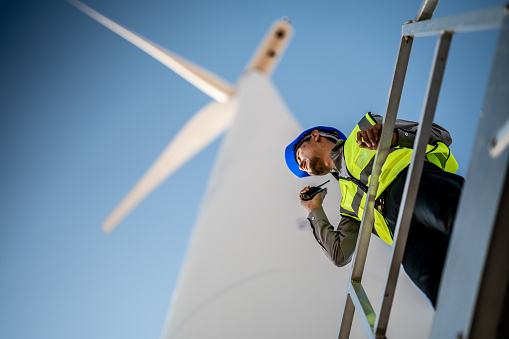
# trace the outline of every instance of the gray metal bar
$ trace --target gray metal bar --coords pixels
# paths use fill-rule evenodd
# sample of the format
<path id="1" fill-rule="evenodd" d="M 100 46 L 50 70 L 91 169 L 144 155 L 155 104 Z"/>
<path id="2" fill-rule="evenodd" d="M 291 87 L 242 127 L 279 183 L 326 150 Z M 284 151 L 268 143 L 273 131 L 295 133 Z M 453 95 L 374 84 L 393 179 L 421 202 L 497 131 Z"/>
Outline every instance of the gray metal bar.
<path id="1" fill-rule="evenodd" d="M 379 148 L 376 154 L 368 194 L 355 251 L 350 278 L 354 281 L 361 281 L 367 255 L 374 219 L 374 200 L 378 186 L 378 181 L 381 171 L 382 166 L 388 154 L 396 119 L 410 55 L 413 42 L 413 38 L 409 37 L 402 37 L 395 66 L 393 79 L 389 93 L 387 108 L 384 120 L 384 127 L 382 131 Z M 349 303 L 348 289 L 341 321 L 340 334 L 349 332 L 352 324 L 354 308 Z"/>
<path id="2" fill-rule="evenodd" d="M 439 0 L 423 0 L 416 16 L 414 20 L 414 21 L 418 21 L 427 20 L 431 18 L 438 4 Z"/>
<path id="3" fill-rule="evenodd" d="M 376 315 L 367 295 L 364 290 L 361 283 L 353 282 L 350 286 L 350 295 L 360 317 L 363 326 L 366 333 L 369 337 L 374 337 L 373 331 Z"/>
<path id="4" fill-rule="evenodd" d="M 374 220 L 374 202 L 379 183 L 379 178 L 383 164 L 388 155 L 398 110 L 412 44 L 412 39 L 402 38 L 394 75 L 393 81 L 390 92 L 386 115 L 384 119 L 384 126 L 380 141 L 380 145 L 375 157 L 373 170 L 371 176 L 370 186 L 367 194 L 368 196 L 364 210 L 358 241 L 356 247 L 356 251 L 352 270 L 351 279 L 361 281 L 366 258 Z"/>
<path id="5" fill-rule="evenodd" d="M 383 291 L 377 320 L 375 334 L 380 335 L 385 335 L 387 329 L 390 312 L 392 306 L 395 290 L 412 217 L 423 166 L 432 123 L 434 117 L 448 54 L 452 37 L 452 34 L 447 33 L 443 33 L 438 40 L 435 52 L 435 56 L 428 84 L 426 96 L 412 155 L 412 159 L 410 163 L 399 213 L 391 255 L 390 264 L 387 271 L 384 292 Z"/>
<path id="6" fill-rule="evenodd" d="M 347 290 L 344 307 L 343 312 L 341 319 L 340 329 L 338 335 L 338 339 L 348 339 L 350 335 L 351 327 L 355 310 L 355 307 L 349 293 L 350 284 L 347 288 Z"/>
<path id="7" fill-rule="evenodd" d="M 418 22 L 411 23 L 403 25 L 402 32 L 402 36 L 410 36 L 417 37 L 435 35 L 443 31 L 448 31 L 456 33 L 474 31 L 494 29 L 500 28 L 505 16 L 507 16 L 507 9 L 503 6 L 497 6 L 495 7 L 487 8 L 470 12 Z"/>
<path id="8" fill-rule="evenodd" d="M 496 337 L 496 328 L 500 318 L 502 304 L 509 272 L 509 265 L 507 256 L 508 222 L 507 216 L 508 202 L 508 189 L 509 149 L 505 149 L 496 157 L 492 157 L 489 152 L 490 142 L 508 118 L 509 97 L 508 93 L 509 83 L 509 19 L 506 16 L 501 29 L 478 128 L 472 156 L 456 219 L 440 288 L 437 309 L 431 334 L 431 338 L 482 338 L 490 339 Z"/>
<path id="9" fill-rule="evenodd" d="M 499 201 L 499 205 L 494 224 L 490 244 L 487 255 L 476 306 L 474 309 L 469 338 L 508 338 L 507 328 L 504 334 L 498 333 L 498 324 L 504 321 L 507 325 L 507 315 L 503 318 L 504 299 L 507 300 L 507 289 L 509 277 L 509 248 L 506 243 L 509 238 L 509 228 L 506 221 L 509 220 L 509 175 L 506 171 L 505 183 L 502 190 L 502 195 Z"/>

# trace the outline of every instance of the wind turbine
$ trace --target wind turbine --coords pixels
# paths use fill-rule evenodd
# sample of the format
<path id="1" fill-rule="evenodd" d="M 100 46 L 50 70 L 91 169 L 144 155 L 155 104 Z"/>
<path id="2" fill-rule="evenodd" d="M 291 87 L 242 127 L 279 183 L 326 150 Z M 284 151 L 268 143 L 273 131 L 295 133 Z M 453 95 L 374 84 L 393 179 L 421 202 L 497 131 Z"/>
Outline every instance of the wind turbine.
<path id="1" fill-rule="evenodd" d="M 215 100 L 194 115 L 174 138 L 152 166 L 104 222 L 104 231 L 110 231 L 144 198 L 163 181 L 222 133 L 228 129 L 218 154 L 192 237 L 161 337 L 167 338 L 331 338 L 337 334 L 349 268 L 335 269 L 321 252 L 308 227 L 303 227 L 295 218 L 304 214 L 295 195 L 306 184 L 290 175 L 283 160 L 284 147 L 302 130 L 271 82 L 270 77 L 292 34 L 292 29 L 288 20 L 277 21 L 271 28 L 235 86 L 196 65 L 124 28 L 77 0 L 68 0 L 71 4 L 166 65 Z M 392 315 L 394 320 L 389 326 L 388 335 L 393 338 L 426 338 L 433 315 L 431 305 L 403 274 L 398 283 L 400 293 L 396 295 Z M 374 237 L 372 248 L 378 253 L 367 258 L 365 282 L 368 293 L 380 293 L 389 252 L 386 246 Z M 330 185 L 326 208 L 336 208 L 340 195 L 338 185 Z M 352 338 L 365 337 L 362 328 L 354 322 Z"/>

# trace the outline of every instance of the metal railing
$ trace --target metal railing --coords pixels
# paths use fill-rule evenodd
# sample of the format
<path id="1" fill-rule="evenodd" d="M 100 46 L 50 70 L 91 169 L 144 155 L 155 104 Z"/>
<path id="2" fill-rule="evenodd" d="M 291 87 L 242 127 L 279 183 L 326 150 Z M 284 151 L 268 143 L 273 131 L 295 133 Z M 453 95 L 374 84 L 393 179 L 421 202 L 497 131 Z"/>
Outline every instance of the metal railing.
<path id="1" fill-rule="evenodd" d="M 509 77 L 507 70 L 509 59 L 508 35 L 505 31 L 509 31 L 507 9 L 501 6 L 435 19 L 431 19 L 439 0 L 424 0 L 414 21 L 404 24 L 402 32 L 402 36 L 390 91 L 379 148 L 376 155 L 369 189 L 356 247 L 339 330 L 338 339 L 349 338 L 354 313 L 356 309 L 368 338 L 386 338 L 386 333 L 397 282 L 424 162 L 426 149 L 437 104 L 452 36 L 454 33 L 501 28 L 501 33 L 496 55 L 496 60 L 493 68 L 505 75 L 492 78 L 487 88 L 494 87 L 493 91 L 507 91 L 503 99 L 496 95 L 495 100 L 505 100 L 505 104 L 498 104 L 494 113 L 501 121 L 498 126 L 505 126 L 500 130 L 491 132 L 488 146 L 480 151 L 489 154 L 497 154 L 498 158 L 505 157 L 505 167 L 497 165 L 502 174 L 491 180 L 497 180 L 501 190 L 506 176 L 508 152 L 505 148 L 509 142 L 507 117 L 509 90 Z M 382 166 L 388 154 L 391 141 L 414 37 L 438 35 L 438 39 L 424 103 L 401 203 L 390 258 L 379 308 L 376 313 L 362 285 L 362 278 L 374 221 L 374 202 Z M 458 333 L 470 333 L 469 330 L 457 329 L 454 335 L 442 336 L 445 327 L 450 327 L 442 319 L 453 312 L 455 300 L 443 296 L 441 291 L 438 300 L 446 306 L 439 303 L 433 329 L 433 337 L 444 337 L 457 338 Z M 453 237 L 446 264 L 442 286 L 454 277 L 446 277 L 447 265 L 457 265 L 461 255 L 454 253 L 454 242 L 462 242 Z M 469 175 L 463 192 L 468 191 L 469 181 L 479 181 Z M 462 202 L 458 211 L 458 215 L 469 208 Z M 485 99 L 485 107 L 490 105 L 488 92 Z M 491 243 L 487 243 L 485 249 L 487 254 Z M 501 284 L 509 279 L 509 272 Z M 469 320 L 468 315 L 464 317 L 470 326 Z M 482 141 L 478 135 L 476 144 Z M 471 288 L 479 288 L 480 283 Z M 465 322 L 458 321 L 459 326 Z M 472 159 L 476 159 L 474 153 Z"/>

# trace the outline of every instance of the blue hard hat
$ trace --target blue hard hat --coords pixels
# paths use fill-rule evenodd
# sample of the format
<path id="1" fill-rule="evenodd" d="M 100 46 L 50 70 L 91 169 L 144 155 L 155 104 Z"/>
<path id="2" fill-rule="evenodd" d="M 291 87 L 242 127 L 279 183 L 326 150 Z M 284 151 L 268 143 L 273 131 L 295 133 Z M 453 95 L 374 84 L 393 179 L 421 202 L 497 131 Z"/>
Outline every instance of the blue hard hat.
<path id="1" fill-rule="evenodd" d="M 341 131 L 337 129 L 332 127 L 320 126 L 315 126 L 317 127 L 310 128 L 301 133 L 298 137 L 287 146 L 285 150 L 285 157 L 286 163 L 288 167 L 297 177 L 302 178 L 310 175 L 307 172 L 300 170 L 296 158 L 295 152 L 302 143 L 303 142 L 309 139 L 313 130 L 318 130 L 321 136 L 337 141 L 340 139 L 342 140 L 346 140 L 345 135 Z"/>

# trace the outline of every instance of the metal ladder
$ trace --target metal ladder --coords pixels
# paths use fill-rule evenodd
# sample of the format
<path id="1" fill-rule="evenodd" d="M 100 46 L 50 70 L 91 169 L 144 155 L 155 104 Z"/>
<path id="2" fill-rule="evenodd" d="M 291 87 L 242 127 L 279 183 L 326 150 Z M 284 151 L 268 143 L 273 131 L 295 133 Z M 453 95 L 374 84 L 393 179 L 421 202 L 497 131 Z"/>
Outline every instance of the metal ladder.
<path id="1" fill-rule="evenodd" d="M 435 19 L 431 19 L 439 0 L 423 0 L 415 20 L 403 25 L 401 40 L 389 95 L 379 149 L 376 155 L 369 189 L 356 247 L 339 330 L 338 339 L 349 338 L 354 312 L 357 311 L 368 338 L 385 338 L 396 286 L 425 157 L 426 147 L 434 116 L 451 41 L 453 34 L 457 33 L 490 29 L 500 29 L 500 34 L 477 133 L 474 149 L 456 218 L 455 229 L 450 242 L 448 255 L 444 269 L 431 338 L 496 338 L 497 325 L 509 312 L 504 306 L 509 277 L 509 247 L 506 243 L 509 238 L 509 221 L 503 222 L 509 219 L 509 179 L 508 174 L 509 152 L 506 147 L 509 143 L 509 31 L 508 8 L 503 6 L 484 9 Z M 412 45 L 414 37 L 438 35 L 437 43 L 411 162 L 409 167 L 394 237 L 392 249 L 379 308 L 375 312 L 362 285 L 362 278 L 374 221 L 374 202 L 382 166 L 388 154 L 396 119 Z M 476 236 L 476 252 L 467 244 Z M 483 228 L 481 241 L 478 237 L 480 222 Z M 458 300 L 462 303 L 462 310 L 458 310 Z"/>

